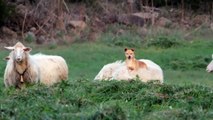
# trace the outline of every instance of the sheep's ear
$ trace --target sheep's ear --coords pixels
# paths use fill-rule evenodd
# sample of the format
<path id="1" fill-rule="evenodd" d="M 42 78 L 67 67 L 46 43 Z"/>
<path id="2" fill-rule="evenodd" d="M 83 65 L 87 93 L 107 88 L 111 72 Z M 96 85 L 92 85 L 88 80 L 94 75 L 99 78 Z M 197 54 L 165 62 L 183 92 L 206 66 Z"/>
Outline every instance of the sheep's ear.
<path id="1" fill-rule="evenodd" d="M 25 47 L 23 50 L 27 52 L 30 52 L 32 49 L 29 47 Z"/>
<path id="2" fill-rule="evenodd" d="M 135 50 L 132 48 L 131 50 L 134 52 Z"/>
<path id="3" fill-rule="evenodd" d="M 5 49 L 10 50 L 14 50 L 14 47 L 4 47 Z"/>
<path id="4" fill-rule="evenodd" d="M 124 51 L 126 52 L 128 49 L 129 48 L 125 48 Z"/>

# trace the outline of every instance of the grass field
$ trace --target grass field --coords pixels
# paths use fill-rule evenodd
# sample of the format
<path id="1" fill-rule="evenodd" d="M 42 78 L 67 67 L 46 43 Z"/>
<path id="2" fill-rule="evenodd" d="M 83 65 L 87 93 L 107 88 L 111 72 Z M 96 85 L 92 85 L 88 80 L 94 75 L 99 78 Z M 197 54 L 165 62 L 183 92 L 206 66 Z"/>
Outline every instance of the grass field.
<path id="1" fill-rule="evenodd" d="M 123 46 L 111 46 L 100 43 L 76 43 L 69 46 L 61 46 L 54 49 L 50 49 L 47 47 L 33 47 L 32 53 L 41 52 L 47 54 L 59 55 L 64 57 L 68 64 L 69 70 L 69 77 L 68 81 L 60 83 L 48 88 L 42 85 L 37 85 L 29 86 L 21 90 L 17 90 L 13 88 L 5 88 L 3 82 L 3 75 L 6 62 L 3 60 L 0 61 L 0 74 L 1 78 L 0 87 L 0 119 L 16 119 L 20 120 L 39 119 L 45 120 L 58 119 L 86 119 L 90 120 L 95 119 L 117 119 L 121 120 L 130 119 L 163 120 L 188 119 L 200 119 L 207 120 L 213 119 L 213 74 L 207 73 L 205 70 L 207 65 L 211 60 L 211 55 L 213 52 L 213 40 L 198 40 L 191 42 L 184 42 L 182 45 L 169 48 L 163 48 L 154 46 L 146 47 L 136 47 L 136 58 L 150 59 L 160 65 L 164 71 L 165 81 L 165 85 L 145 84 L 138 81 L 127 82 L 123 81 L 93 81 L 94 77 L 105 64 L 113 62 L 117 60 L 124 60 Z M 8 53 L 8 51 L 0 51 L 0 58 L 4 58 Z"/>

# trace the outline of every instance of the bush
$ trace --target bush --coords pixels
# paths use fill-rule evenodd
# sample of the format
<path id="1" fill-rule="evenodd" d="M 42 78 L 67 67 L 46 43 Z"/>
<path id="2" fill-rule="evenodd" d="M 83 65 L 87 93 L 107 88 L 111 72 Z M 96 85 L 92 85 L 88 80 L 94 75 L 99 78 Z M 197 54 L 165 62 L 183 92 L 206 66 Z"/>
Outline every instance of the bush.
<path id="1" fill-rule="evenodd" d="M 177 69 L 186 70 L 196 69 L 205 68 L 207 66 L 209 59 L 208 57 L 199 56 L 195 56 L 195 57 L 190 60 L 191 59 L 187 59 L 187 60 L 183 58 L 179 59 L 177 59 L 173 60 L 169 63 L 172 69 L 177 70 Z"/>
<path id="2" fill-rule="evenodd" d="M 31 32 L 28 32 L 25 37 L 24 40 L 29 43 L 31 43 L 35 41 L 36 39 L 35 35 Z"/>
<path id="3" fill-rule="evenodd" d="M 120 35 L 115 35 L 111 33 L 109 33 L 102 35 L 101 39 L 100 37 L 101 41 L 102 42 L 110 46 L 114 46 L 129 47 L 138 47 L 142 46 L 143 41 L 140 37 L 140 36 L 132 34 L 128 32 Z"/>
<path id="4" fill-rule="evenodd" d="M 169 37 L 162 36 L 158 37 L 155 39 L 148 41 L 147 44 L 148 47 L 152 46 L 162 48 L 168 48 L 175 47 L 181 45 L 181 43 L 175 38 Z"/>
<path id="5" fill-rule="evenodd" d="M 93 115 L 88 119 L 91 120 L 89 119 L 93 120 L 125 120 L 127 119 L 125 114 L 120 106 L 116 105 L 115 106 L 111 106 L 106 108 L 104 108 L 98 111 Z"/>
<path id="6" fill-rule="evenodd" d="M 1 27 L 8 18 L 8 17 L 12 16 L 11 15 L 14 11 L 14 7 L 12 6 L 7 5 L 5 1 L 4 0 L 0 0 L 0 25 Z"/>
<path id="7" fill-rule="evenodd" d="M 85 3 L 87 5 L 93 5 L 97 3 L 97 0 L 67 0 L 68 2 L 73 3 Z"/>

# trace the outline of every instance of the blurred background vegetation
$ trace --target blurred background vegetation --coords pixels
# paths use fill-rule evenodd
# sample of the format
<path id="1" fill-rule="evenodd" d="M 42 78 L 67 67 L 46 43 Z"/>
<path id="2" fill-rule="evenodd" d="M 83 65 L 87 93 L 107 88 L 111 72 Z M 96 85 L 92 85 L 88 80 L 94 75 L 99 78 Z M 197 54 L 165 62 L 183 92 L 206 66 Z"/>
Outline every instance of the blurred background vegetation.
<path id="1" fill-rule="evenodd" d="M 117 45 L 123 45 L 130 44 L 131 47 L 140 44 L 142 44 L 149 39 L 154 39 L 154 36 L 161 34 L 166 35 L 173 33 L 177 33 L 176 36 L 182 39 L 191 39 L 197 31 L 208 38 L 212 37 L 213 25 L 212 21 L 213 17 L 213 0 L 133 0 L 122 0 L 124 1 L 116 0 L 0 0 L 0 41 L 5 44 L 11 44 L 20 40 L 30 43 L 45 44 L 64 44 L 76 42 L 95 41 L 101 40 L 105 34 L 115 36 L 112 40 L 106 42 L 113 42 Z M 124 33 L 136 35 L 135 44 L 128 40 L 131 39 L 124 40 L 125 36 Z M 121 37 L 121 40 L 116 38 Z M 159 40 L 155 42 L 159 42 Z"/>

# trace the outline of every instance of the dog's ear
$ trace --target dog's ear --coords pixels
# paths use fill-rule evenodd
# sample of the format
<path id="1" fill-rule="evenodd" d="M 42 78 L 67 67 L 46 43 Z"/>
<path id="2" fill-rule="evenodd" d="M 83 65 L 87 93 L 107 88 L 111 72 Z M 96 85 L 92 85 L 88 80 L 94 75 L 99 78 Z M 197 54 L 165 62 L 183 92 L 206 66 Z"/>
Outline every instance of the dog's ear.
<path id="1" fill-rule="evenodd" d="M 134 53 L 135 50 L 132 48 L 131 49 Z"/>
<path id="2" fill-rule="evenodd" d="M 126 52 L 128 49 L 129 48 L 125 48 L 124 51 Z"/>

